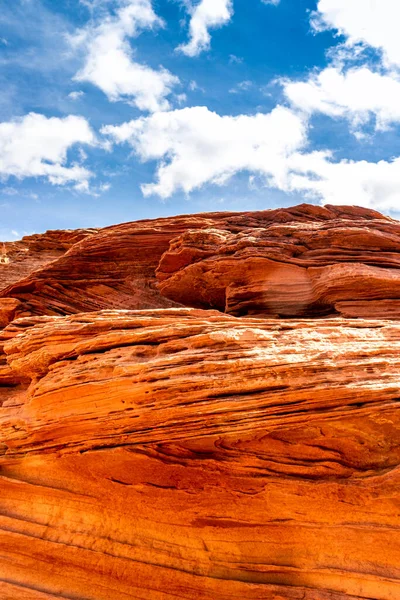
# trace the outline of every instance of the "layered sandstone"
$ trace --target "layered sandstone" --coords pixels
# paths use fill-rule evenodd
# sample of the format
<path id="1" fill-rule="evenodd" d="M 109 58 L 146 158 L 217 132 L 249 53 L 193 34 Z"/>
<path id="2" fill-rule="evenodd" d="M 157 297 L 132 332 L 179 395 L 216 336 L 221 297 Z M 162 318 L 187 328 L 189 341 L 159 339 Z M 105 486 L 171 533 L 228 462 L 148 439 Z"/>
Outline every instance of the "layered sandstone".
<path id="1" fill-rule="evenodd" d="M 62 256 L 67 250 L 80 241 L 96 233 L 97 229 L 79 229 L 77 230 L 58 230 L 48 231 L 43 234 L 35 234 L 23 237 L 20 241 L 2 243 L 0 247 L 0 292 L 6 289 L 16 282 L 26 277 L 31 273 Z"/>
<path id="2" fill-rule="evenodd" d="M 185 305 L 219 309 L 234 313 L 254 313 L 308 316 L 343 311 L 350 317 L 363 308 L 361 304 L 349 304 L 335 288 L 344 286 L 349 289 L 354 275 L 358 278 L 357 288 L 366 290 L 357 300 L 384 300 L 383 309 L 393 316 L 399 315 L 397 269 L 400 244 L 400 223 L 371 210 L 354 207 L 322 207 L 301 205 L 297 207 L 248 213 L 211 213 L 142 221 L 105 228 L 74 245 L 57 259 L 31 272 L 0 292 L 0 297 L 15 298 L 22 302 L 17 315 L 61 315 L 112 308 L 119 309 L 164 308 Z M 287 298 L 299 293 L 299 306 L 292 307 Z M 321 278 L 317 271 L 329 266 L 335 267 L 332 273 L 328 268 Z M 310 286 L 310 273 L 317 267 L 313 280 L 314 292 Z M 223 297 L 226 284 L 229 301 L 226 308 Z M 322 307 L 313 301 L 312 293 L 322 300 Z M 364 311 L 366 316 L 374 308 L 369 305 Z M 284 290 L 279 290 L 279 282 L 284 282 Z M 280 301 L 272 301 L 277 292 Z M 158 268 L 159 289 L 155 273 Z M 364 272 L 356 271 L 357 263 Z M 269 287 L 271 291 L 262 299 Z M 268 288 L 268 277 L 272 282 Z"/>
<path id="3" fill-rule="evenodd" d="M 224 229 L 190 230 L 173 240 L 160 262 L 157 273 L 160 293 L 177 302 L 199 308 L 214 308 L 233 315 L 257 314 L 272 317 L 314 317 L 338 314 L 351 317 L 400 317 L 400 223 L 383 217 L 366 219 L 364 215 L 333 215 L 328 218 L 302 222 L 295 220 L 285 223 L 272 223 L 260 228 L 248 229 L 233 233 Z"/>
<path id="4" fill-rule="evenodd" d="M 21 319 L 3 332 L 4 353 L 14 378 L 10 399 L 3 402 L 1 410 L 1 577 L 16 598 L 21 588 L 55 597 L 114 600 L 130 598 L 296 598 L 342 600 L 346 598 L 395 599 L 400 588 L 400 544 L 398 512 L 400 497 L 400 418 L 399 407 L 400 323 L 372 321 L 298 321 L 240 320 L 214 312 L 174 309 L 136 312 L 107 311 L 63 318 L 51 317 Z"/>
<path id="5" fill-rule="evenodd" d="M 99 230 L 42 234 L 21 261 L 10 259 L 0 286 L 0 509 L 0 600 L 170 600 L 178 598 L 189 600 L 397 600 L 400 596 L 400 334 L 399 307 L 400 223 L 374 212 L 354 207 L 303 206 L 255 213 L 216 213 L 129 223 Z"/>

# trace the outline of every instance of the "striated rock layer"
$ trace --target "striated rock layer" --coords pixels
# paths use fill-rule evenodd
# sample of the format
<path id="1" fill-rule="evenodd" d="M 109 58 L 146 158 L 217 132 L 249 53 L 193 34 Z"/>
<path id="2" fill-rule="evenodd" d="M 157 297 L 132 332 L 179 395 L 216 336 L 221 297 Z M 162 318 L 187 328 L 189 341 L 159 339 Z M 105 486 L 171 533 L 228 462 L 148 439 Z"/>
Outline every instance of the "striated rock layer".
<path id="1" fill-rule="evenodd" d="M 60 315 L 111 308 L 122 309 L 162 308 L 186 305 L 202 308 L 213 308 L 237 315 L 254 314 L 285 317 L 336 314 L 352 317 L 400 317 L 400 223 L 371 210 L 354 207 L 318 207 L 304 204 L 297 207 L 248 213 L 212 213 L 143 221 L 105 228 L 73 245 L 66 253 L 15 281 L 0 293 L 0 298 L 15 298 L 21 302 L 16 315 Z M 11 260 L 4 268 L 15 269 Z M 159 284 L 157 289 L 156 270 Z"/>
<path id="2" fill-rule="evenodd" d="M 335 314 L 351 317 L 400 317 L 400 223 L 383 217 L 367 219 L 365 214 L 332 214 L 310 221 L 273 222 L 264 227 L 233 232 L 220 228 L 187 231 L 171 242 L 169 250 L 162 256 L 157 273 L 161 293 L 174 301 L 198 308 L 214 308 L 235 315 L 258 314 L 273 317 L 314 317 Z"/>
<path id="3" fill-rule="evenodd" d="M 328 320 L 283 321 L 250 319 L 244 321 L 207 311 L 172 309 L 134 312 L 108 311 L 62 318 L 48 317 L 22 319 L 7 327 L 2 336 L 8 374 L 1 414 L 0 576 L 6 586 L 0 597 L 22 597 L 20 590 L 38 591 L 45 597 L 92 599 L 161 598 L 296 598 L 342 600 L 346 598 L 396 599 L 400 589 L 400 467 L 400 416 L 399 407 L 400 325 L 396 322 Z"/>
<path id="4" fill-rule="evenodd" d="M 20 241 L 3 243 L 0 247 L 0 291 L 1 291 L 40 268 L 65 254 L 66 251 L 80 241 L 96 233 L 97 229 L 79 229 L 77 230 L 58 230 L 48 231 L 43 234 L 37 234 L 26 236 Z"/>
<path id="5" fill-rule="evenodd" d="M 299 207 L 254 213 L 218 213 L 130 223 L 100 230 L 41 234 L 19 262 L 16 257 L 0 265 L 7 274 L 0 284 L 0 512 L 0 600 L 200 600 L 399 600 L 400 592 L 400 337 L 398 279 L 400 224 L 375 212 L 354 207 Z"/>

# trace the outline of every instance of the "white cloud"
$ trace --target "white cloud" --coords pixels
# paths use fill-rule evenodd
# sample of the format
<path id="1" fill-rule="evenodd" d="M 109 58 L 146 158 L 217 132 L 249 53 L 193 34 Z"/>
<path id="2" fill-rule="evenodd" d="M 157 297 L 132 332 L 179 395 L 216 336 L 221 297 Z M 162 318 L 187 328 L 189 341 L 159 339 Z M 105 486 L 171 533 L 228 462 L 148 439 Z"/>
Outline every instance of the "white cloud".
<path id="1" fill-rule="evenodd" d="M 175 97 L 178 104 L 180 105 L 185 104 L 187 100 L 187 95 L 184 93 L 180 93 L 182 94 L 177 94 Z"/>
<path id="2" fill-rule="evenodd" d="M 118 126 L 105 126 L 101 132 L 117 143 L 128 143 L 141 160 L 158 162 L 154 181 L 141 186 L 144 196 L 155 194 L 165 199 L 180 190 L 188 193 L 207 184 L 224 185 L 235 173 L 248 172 L 250 188 L 273 187 L 288 193 L 299 193 L 322 203 L 362 205 L 379 210 L 400 212 L 400 157 L 376 162 L 339 160 L 329 151 L 312 152 L 308 148 L 307 130 L 310 119 L 317 112 L 336 118 L 346 119 L 357 136 L 361 137 L 363 127 L 373 119 L 376 130 L 383 130 L 400 121 L 400 56 L 400 38 L 396 33 L 400 15 L 400 2 L 396 0 L 318 0 L 318 11 L 312 15 L 315 30 L 333 28 L 345 36 L 345 42 L 337 45 L 330 55 L 332 65 L 300 82 L 283 81 L 284 92 L 292 108 L 278 106 L 269 114 L 221 116 L 202 106 L 155 113 Z M 192 57 L 210 46 L 209 28 L 223 24 L 231 18 L 232 5 L 220 22 L 194 18 L 201 7 L 218 5 L 202 1 L 192 12 L 190 42 L 181 49 Z M 364 50 L 368 46 L 382 51 L 383 61 L 379 69 L 368 65 L 358 66 Z M 357 57 L 357 66 L 349 67 L 350 52 Z M 248 89 L 250 82 L 245 81 L 233 90 Z M 239 62 L 231 56 L 231 62 Z"/>
<path id="3" fill-rule="evenodd" d="M 311 154 L 296 154 L 289 158 L 289 176 L 282 187 L 283 191 L 297 191 L 318 199 L 323 203 L 356 205 L 368 207 L 385 212 L 390 211 L 400 212 L 400 157 L 390 161 L 380 161 L 376 163 L 365 161 L 351 161 L 345 160 L 335 163 L 328 153 L 315 152 Z"/>
<path id="4" fill-rule="evenodd" d="M 312 24 L 317 31 L 329 28 L 335 29 L 347 38 L 347 44 L 353 46 L 360 44 L 367 45 L 378 50 L 382 51 L 386 64 L 400 66 L 400 38 L 399 33 L 400 11 L 400 0 L 319 0 L 317 10 L 313 14 Z"/>
<path id="5" fill-rule="evenodd" d="M 375 130 L 380 131 L 386 130 L 392 125 L 400 122 L 400 41 L 397 24 L 400 17 L 400 4 L 397 0 L 318 0 L 317 10 L 311 16 L 311 21 L 316 31 L 335 28 L 346 40 L 331 48 L 327 55 L 331 60 L 330 66 L 301 82 L 283 81 L 285 95 L 293 107 L 300 109 L 310 116 L 316 112 L 322 113 L 335 118 L 339 117 L 347 119 L 350 123 L 352 132 L 360 139 L 364 138 L 363 127 L 374 119 Z M 373 48 L 381 51 L 381 64 L 373 68 L 368 63 L 367 48 Z M 356 59 L 358 63 L 364 58 L 365 65 L 349 67 Z"/>
<path id="6" fill-rule="evenodd" d="M 278 107 L 268 114 L 229 116 L 221 116 L 205 107 L 194 107 L 162 113 L 158 113 L 129 122 L 119 126 L 108 126 L 103 128 L 102 133 L 111 136 L 116 143 L 129 143 L 142 160 L 159 160 L 155 183 L 143 185 L 142 190 L 145 196 L 156 194 L 163 198 L 167 198 L 180 189 L 188 193 L 206 183 L 224 184 L 236 173 L 243 171 L 258 172 L 273 180 L 273 184 L 279 186 L 287 177 L 287 158 L 304 144 L 306 137 L 306 130 L 303 121 L 291 111 L 283 107 Z"/>
<path id="7" fill-rule="evenodd" d="M 115 143 L 129 143 L 142 161 L 158 160 L 155 182 L 143 185 L 142 190 L 145 196 L 155 194 L 165 199 L 180 190 L 188 193 L 206 184 L 225 185 L 233 175 L 242 172 L 250 173 L 249 185 L 253 190 L 257 176 L 257 188 L 263 185 L 276 188 L 288 193 L 296 192 L 324 203 L 341 204 L 355 204 L 385 211 L 400 211 L 400 158 L 372 163 L 365 161 L 335 161 L 330 152 L 306 152 L 307 120 L 287 108 L 279 106 L 267 114 L 231 116 L 221 116 L 202 106 L 154 114 L 117 126 L 104 126 L 102 133 L 111 137 Z"/>
<path id="8" fill-rule="evenodd" d="M 205 89 L 199 86 L 195 80 L 191 80 L 188 85 L 188 89 L 191 91 L 196 91 L 200 92 L 205 93 Z"/>
<path id="9" fill-rule="evenodd" d="M 30 113 L 23 117 L 12 121 L 0 123 L 0 178 L 5 180 L 12 175 L 20 179 L 28 177 L 45 177 L 53 184 L 62 185 L 68 183 L 87 184 L 92 174 L 85 168 L 76 164 L 67 165 L 67 152 L 74 144 L 85 144 L 92 145 L 96 143 L 95 137 L 87 121 L 82 117 L 72 115 L 62 118 L 48 118 L 40 114 Z"/>
<path id="10" fill-rule="evenodd" d="M 210 47 L 211 35 L 210 37 L 209 29 L 221 27 L 230 21 L 233 14 L 233 7 L 232 0 L 201 0 L 192 11 L 189 27 L 189 42 L 178 47 L 178 49 L 188 56 L 194 57 Z"/>
<path id="11" fill-rule="evenodd" d="M 232 64 L 242 64 L 243 62 L 243 58 L 237 56 L 233 54 L 230 54 L 229 57 L 229 63 Z"/>
<path id="12" fill-rule="evenodd" d="M 319 112 L 334 117 L 344 117 L 350 121 L 354 130 L 358 131 L 360 126 L 368 122 L 372 115 L 376 118 L 376 130 L 383 130 L 392 124 L 400 121 L 400 79 L 393 75 L 382 75 L 372 71 L 367 67 L 356 68 L 343 72 L 335 67 L 329 67 L 304 82 L 285 82 L 284 91 L 291 104 L 310 114 L 314 112 Z"/>
<path id="13" fill-rule="evenodd" d="M 71 100 L 77 100 L 85 95 L 86 94 L 82 91 L 73 91 L 69 93 L 68 96 Z"/>
<path id="14" fill-rule="evenodd" d="M 241 82 L 240 82 L 235 86 L 229 90 L 229 93 L 237 94 L 238 93 L 247 91 L 251 88 L 253 84 L 250 80 L 245 80 Z"/>
<path id="15" fill-rule="evenodd" d="M 103 194 L 111 189 L 111 185 L 108 183 L 104 183 L 97 186 L 90 186 L 88 181 L 83 181 L 73 187 L 77 191 L 96 198 L 100 197 Z"/>
<path id="16" fill-rule="evenodd" d="M 136 36 L 144 29 L 151 29 L 157 26 L 163 26 L 163 21 L 154 13 L 150 0 L 120 0 L 120 6 L 114 17 L 108 16 L 95 26 L 91 25 L 80 31 L 70 39 L 72 46 L 84 48 L 85 54 L 85 64 L 75 77 L 76 81 L 88 81 L 101 89 L 107 96 L 110 101 L 126 100 L 134 104 L 141 110 L 155 111 L 169 109 L 169 104 L 166 98 L 170 94 L 173 87 L 180 82 L 178 78 L 165 69 L 155 70 L 134 60 L 132 51 L 128 39 Z"/>
<path id="17" fill-rule="evenodd" d="M 277 6 L 280 2 L 282 0 L 262 0 L 260 1 L 264 4 Z"/>
<path id="18" fill-rule="evenodd" d="M 80 4 L 81 4 L 87 8 L 92 14 L 94 13 L 96 9 L 100 8 L 110 2 L 110 0 L 79 0 Z"/>

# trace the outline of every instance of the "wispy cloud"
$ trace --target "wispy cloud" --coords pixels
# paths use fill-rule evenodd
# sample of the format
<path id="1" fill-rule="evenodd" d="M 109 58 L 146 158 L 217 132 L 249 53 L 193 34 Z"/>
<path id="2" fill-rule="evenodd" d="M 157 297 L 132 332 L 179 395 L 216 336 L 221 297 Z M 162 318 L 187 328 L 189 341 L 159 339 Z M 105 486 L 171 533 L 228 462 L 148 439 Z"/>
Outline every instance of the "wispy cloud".
<path id="1" fill-rule="evenodd" d="M 68 96 L 70 99 L 75 101 L 83 97 L 85 94 L 84 92 L 80 90 L 81 91 L 73 91 L 68 94 Z"/>
<path id="2" fill-rule="evenodd" d="M 229 89 L 229 93 L 236 94 L 247 91 L 252 87 L 253 83 L 249 80 L 245 80 L 240 82 L 235 86 L 233 88 Z"/>
<path id="3" fill-rule="evenodd" d="M 129 2 L 121 2 L 115 16 L 108 15 L 96 24 L 91 23 L 85 28 L 80 30 L 70 38 L 70 42 L 73 47 L 82 49 L 84 56 L 84 65 L 75 76 L 75 80 L 83 82 L 90 82 L 102 90 L 107 96 L 110 101 L 125 100 L 135 105 L 140 109 L 149 111 L 164 110 L 169 108 L 168 96 L 172 91 L 173 87 L 179 83 L 179 79 L 164 68 L 155 70 L 134 60 L 133 53 L 128 40 L 137 36 L 143 30 L 163 26 L 163 21 L 154 13 L 150 0 L 129 0 Z"/>
<path id="4" fill-rule="evenodd" d="M 197 56 L 202 52 L 209 49 L 211 40 L 209 30 L 213 28 L 217 28 L 222 26 L 229 22 L 233 14 L 233 4 L 232 0 L 201 0 L 199 4 L 191 10 L 191 16 L 189 26 L 189 42 L 178 47 L 178 50 L 191 57 Z"/>

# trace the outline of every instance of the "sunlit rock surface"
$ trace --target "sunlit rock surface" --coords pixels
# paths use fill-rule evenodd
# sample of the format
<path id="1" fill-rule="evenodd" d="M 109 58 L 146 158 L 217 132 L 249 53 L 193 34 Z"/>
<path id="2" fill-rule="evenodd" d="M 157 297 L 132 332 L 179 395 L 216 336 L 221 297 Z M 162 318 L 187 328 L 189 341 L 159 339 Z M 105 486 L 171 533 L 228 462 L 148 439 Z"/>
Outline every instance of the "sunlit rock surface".
<path id="1" fill-rule="evenodd" d="M 49 263 L 28 272 L 4 291 L 0 300 L 0 529 L 0 599 L 39 600 L 62 598 L 78 600 L 262 599 L 285 600 L 398 600 L 400 596 L 400 327 L 396 305 L 397 222 L 365 209 L 303 206 L 259 213 L 203 215 L 127 224 L 89 233 Z M 260 300 L 258 260 L 278 262 L 284 269 L 321 270 L 324 293 L 305 302 L 296 277 L 277 277 L 272 309 Z M 222 278 L 234 276 L 237 295 L 225 294 L 226 305 L 216 304 L 214 282 L 223 290 Z M 196 304 L 244 316 L 181 306 L 196 297 Z M 307 239 L 309 248 L 294 256 L 298 238 Z M 204 280 L 196 280 L 192 269 L 206 263 Z M 360 281 L 367 269 L 378 269 L 385 274 Z M 354 271 L 353 297 L 345 296 L 352 285 L 343 268 Z M 239 265 L 248 261 L 243 280 L 237 277 Z M 248 297 L 250 276 L 254 276 L 253 297 Z M 346 220 L 347 234 L 339 233 Z M 219 260 L 224 267 L 216 276 Z"/>

